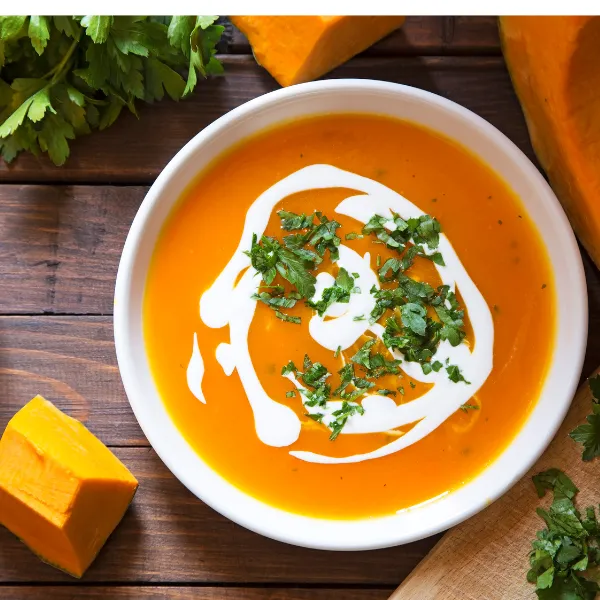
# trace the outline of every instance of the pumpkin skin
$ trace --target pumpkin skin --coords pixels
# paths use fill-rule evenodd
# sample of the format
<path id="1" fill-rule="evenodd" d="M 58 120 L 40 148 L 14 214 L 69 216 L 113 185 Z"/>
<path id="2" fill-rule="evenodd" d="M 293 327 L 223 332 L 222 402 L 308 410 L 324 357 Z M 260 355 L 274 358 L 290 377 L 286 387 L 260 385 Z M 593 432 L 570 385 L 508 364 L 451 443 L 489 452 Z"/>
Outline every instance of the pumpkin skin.
<path id="1" fill-rule="evenodd" d="M 283 87 L 316 79 L 354 56 L 402 25 L 405 18 L 399 16 L 233 16 L 231 20 L 247 37 L 252 47 L 255 58 Z"/>
<path id="2" fill-rule="evenodd" d="M 503 50 L 512 80 L 523 110 L 534 150 L 577 235 L 595 262 L 600 268 L 600 61 L 600 17 L 513 17 L 500 17 L 500 27 Z"/>

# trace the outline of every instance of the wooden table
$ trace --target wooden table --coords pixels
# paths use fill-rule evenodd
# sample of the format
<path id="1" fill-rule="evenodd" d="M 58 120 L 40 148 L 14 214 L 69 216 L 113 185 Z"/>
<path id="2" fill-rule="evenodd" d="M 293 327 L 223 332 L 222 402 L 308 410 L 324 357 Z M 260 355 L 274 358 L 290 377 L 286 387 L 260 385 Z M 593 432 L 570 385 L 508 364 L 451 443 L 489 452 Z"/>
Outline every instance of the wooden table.
<path id="1" fill-rule="evenodd" d="M 35 394 L 41 393 L 71 415 L 85 422 L 139 478 L 141 487 L 129 513 L 80 583 L 41 562 L 5 530 L 0 530 L 0 597 L 5 600 L 104 598 L 155 598 L 208 599 L 383 600 L 437 541 L 436 537 L 401 547 L 371 552 L 339 553 L 305 550 L 265 539 L 226 520 L 194 497 L 168 472 L 146 441 L 129 407 L 117 370 L 112 333 L 113 288 L 120 253 L 131 221 L 150 184 L 177 150 L 201 129 L 232 108 L 279 86 L 255 63 L 241 34 L 231 31 L 223 48 L 226 77 L 201 83 L 192 98 L 178 104 L 168 101 L 140 108 L 140 121 L 126 114 L 110 129 L 72 144 L 72 157 L 63 168 L 55 168 L 46 160 L 23 155 L 12 167 L 0 166 L 0 432 L 12 415 Z M 404 28 L 331 74 L 335 78 L 372 78 L 407 84 L 432 91 L 468 107 L 495 125 L 534 160 L 525 124 L 501 56 L 495 18 L 409 18 Z M 584 375 L 600 364 L 600 285 L 598 273 L 588 258 L 584 257 L 590 293 L 590 337 Z"/>

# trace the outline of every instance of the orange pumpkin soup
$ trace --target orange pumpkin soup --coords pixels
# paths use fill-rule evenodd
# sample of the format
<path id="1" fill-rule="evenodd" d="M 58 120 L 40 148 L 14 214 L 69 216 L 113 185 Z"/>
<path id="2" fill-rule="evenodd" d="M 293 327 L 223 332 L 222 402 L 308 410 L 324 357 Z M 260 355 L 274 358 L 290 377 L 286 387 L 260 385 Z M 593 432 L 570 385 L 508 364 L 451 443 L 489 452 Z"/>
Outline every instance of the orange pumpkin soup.
<path id="1" fill-rule="evenodd" d="M 229 482 L 258 499 L 285 510 L 315 517 L 347 519 L 386 515 L 450 492 L 476 476 L 502 452 L 519 430 L 539 395 L 552 353 L 555 331 L 555 288 L 544 247 L 521 202 L 495 173 L 457 143 L 414 123 L 363 114 L 326 115 L 284 124 L 241 142 L 202 173 L 174 209 L 157 242 L 147 280 L 143 318 L 147 353 L 158 389 L 175 424 L 198 454 Z"/>

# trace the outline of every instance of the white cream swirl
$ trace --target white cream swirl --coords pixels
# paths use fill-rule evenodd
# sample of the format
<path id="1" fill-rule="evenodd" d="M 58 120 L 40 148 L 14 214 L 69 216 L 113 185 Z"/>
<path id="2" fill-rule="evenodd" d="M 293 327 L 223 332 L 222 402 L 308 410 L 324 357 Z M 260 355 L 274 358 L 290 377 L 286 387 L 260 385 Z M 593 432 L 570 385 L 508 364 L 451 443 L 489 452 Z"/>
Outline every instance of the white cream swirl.
<path id="1" fill-rule="evenodd" d="M 313 165 L 295 172 L 274 185 L 258 197 L 248 210 L 238 248 L 213 284 L 200 298 L 200 317 L 207 326 L 217 329 L 229 325 L 230 343 L 219 345 L 217 358 L 228 375 L 237 371 L 253 411 L 256 431 L 260 441 L 272 446 L 289 446 L 299 438 L 301 421 L 290 408 L 270 398 L 263 388 L 253 367 L 248 346 L 248 332 L 257 305 L 251 297 L 261 282 L 244 251 L 250 248 L 254 232 L 260 237 L 264 232 L 274 207 L 288 195 L 311 189 L 336 188 L 353 189 L 363 193 L 346 198 L 336 208 L 336 212 L 366 223 L 373 214 L 389 217 L 396 212 L 406 219 L 425 214 L 415 204 L 380 183 L 329 165 Z M 352 463 L 389 455 L 418 441 L 429 434 L 464 404 L 483 384 L 492 370 L 494 330 L 492 316 L 485 300 L 469 276 L 446 236 L 441 234 L 439 248 L 447 266 L 435 265 L 442 281 L 454 291 L 459 288 L 475 334 L 475 344 L 471 350 L 465 343 L 453 348 L 448 342 L 441 342 L 434 359 L 443 362 L 447 359 L 458 366 L 470 384 L 450 382 L 444 370 L 425 375 L 418 363 L 402 362 L 403 371 L 416 380 L 434 385 L 416 400 L 397 405 L 392 398 L 370 394 L 361 399 L 365 414 L 351 416 L 342 431 L 342 435 L 380 432 L 415 424 L 407 433 L 369 453 L 337 457 L 300 450 L 291 451 L 292 455 L 304 461 L 322 463 Z M 375 303 L 370 288 L 379 286 L 377 277 L 371 268 L 369 254 L 363 257 L 342 243 L 338 265 L 360 276 L 354 281 L 360 292 L 352 294 L 348 303 L 331 305 L 323 316 L 314 315 L 309 322 L 309 333 L 316 342 L 331 350 L 348 348 L 369 330 L 380 338 L 384 330 L 379 324 L 369 326 L 368 317 Z M 188 384 L 193 393 L 202 400 L 201 389 L 202 373 L 192 373 L 200 355 L 195 338 L 194 352 L 188 368 Z M 321 272 L 317 277 L 315 300 L 333 281 L 333 276 Z M 329 401 L 322 422 L 329 424 L 332 412 L 341 407 L 341 401 Z M 395 227 L 391 219 L 387 226 L 391 231 Z M 366 320 L 354 320 L 363 314 Z"/>

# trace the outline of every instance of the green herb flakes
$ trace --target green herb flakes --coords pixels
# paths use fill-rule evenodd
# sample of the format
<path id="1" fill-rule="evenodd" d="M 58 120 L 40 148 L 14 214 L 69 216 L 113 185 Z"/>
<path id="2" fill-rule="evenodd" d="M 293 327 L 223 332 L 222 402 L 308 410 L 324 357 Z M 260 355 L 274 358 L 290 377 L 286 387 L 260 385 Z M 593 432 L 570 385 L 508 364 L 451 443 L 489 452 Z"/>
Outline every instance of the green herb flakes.
<path id="1" fill-rule="evenodd" d="M 364 415 L 364 410 L 361 405 L 345 401 L 343 401 L 341 408 L 333 412 L 332 415 L 336 419 L 329 422 L 329 426 L 331 429 L 330 441 L 334 441 L 338 436 L 344 427 L 348 419 L 355 414 Z"/>
<path id="2" fill-rule="evenodd" d="M 292 316 L 281 312 L 279 310 L 275 310 L 275 317 L 285 322 L 287 322 L 295 324 L 300 324 L 301 322 L 301 318 L 296 316 Z"/>
<path id="3" fill-rule="evenodd" d="M 468 385 L 471 383 L 465 379 L 460 370 L 458 366 L 454 365 L 449 365 L 446 367 L 446 371 L 450 380 L 455 383 L 462 382 Z"/>
<path id="4" fill-rule="evenodd" d="M 348 303 L 350 299 L 350 294 L 359 292 L 361 288 L 355 288 L 354 283 L 354 279 L 343 267 L 341 267 L 335 280 L 334 286 L 324 289 L 320 300 L 316 302 L 307 301 L 307 305 L 315 309 L 321 318 L 330 306 L 335 303 Z"/>

